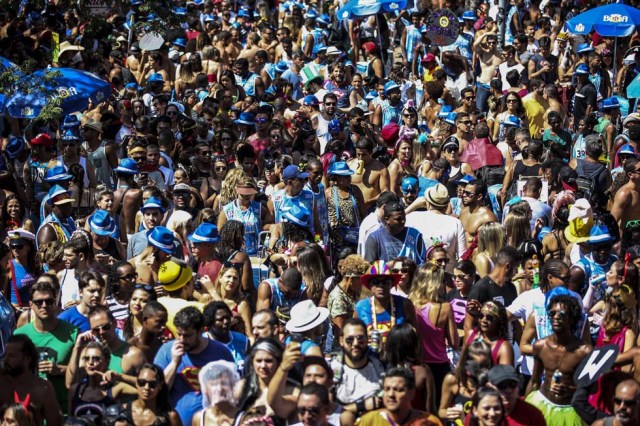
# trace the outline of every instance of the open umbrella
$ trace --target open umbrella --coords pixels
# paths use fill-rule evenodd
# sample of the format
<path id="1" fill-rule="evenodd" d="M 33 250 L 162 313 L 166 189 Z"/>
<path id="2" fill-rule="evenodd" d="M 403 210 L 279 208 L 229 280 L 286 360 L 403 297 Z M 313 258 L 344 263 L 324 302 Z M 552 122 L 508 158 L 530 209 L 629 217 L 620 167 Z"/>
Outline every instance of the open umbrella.
<path id="1" fill-rule="evenodd" d="M 587 34 L 595 29 L 601 36 L 619 37 L 623 37 L 631 35 L 637 25 L 640 25 L 640 10 L 628 5 L 621 3 L 613 3 L 591 9 L 574 17 L 566 22 L 566 26 L 571 33 L 576 34 Z"/>
<path id="2" fill-rule="evenodd" d="M 355 17 L 362 17 L 376 14 L 379 12 L 391 12 L 400 11 L 406 9 L 408 4 L 408 0 L 351 0 L 339 9 L 336 15 L 338 19 L 343 20 Z"/>
<path id="3" fill-rule="evenodd" d="M 46 73 L 55 72 L 60 73 L 50 81 L 44 84 L 45 90 L 39 92 L 27 93 L 18 91 L 10 96 L 5 103 L 6 109 L 12 117 L 21 118 L 36 118 L 47 103 L 50 96 L 56 96 L 61 99 L 60 107 L 64 115 L 86 109 L 90 99 L 94 104 L 102 102 L 112 94 L 112 88 L 110 83 L 101 79 L 95 74 L 80 70 L 68 68 L 53 68 L 51 69 L 39 70 L 23 78 L 33 80 L 33 79 L 45 81 Z"/>

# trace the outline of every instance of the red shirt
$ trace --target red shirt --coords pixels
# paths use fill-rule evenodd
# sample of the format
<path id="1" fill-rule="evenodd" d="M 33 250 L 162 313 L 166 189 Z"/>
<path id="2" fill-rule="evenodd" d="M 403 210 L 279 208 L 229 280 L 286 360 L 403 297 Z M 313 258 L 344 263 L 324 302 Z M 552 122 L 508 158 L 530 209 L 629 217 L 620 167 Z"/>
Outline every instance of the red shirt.
<path id="1" fill-rule="evenodd" d="M 547 424 L 543 415 L 537 408 L 522 399 L 517 399 L 515 406 L 510 415 L 506 419 L 506 424 L 509 426 L 546 426 Z M 465 426 L 469 426 L 472 413 L 469 413 L 465 420 Z"/>

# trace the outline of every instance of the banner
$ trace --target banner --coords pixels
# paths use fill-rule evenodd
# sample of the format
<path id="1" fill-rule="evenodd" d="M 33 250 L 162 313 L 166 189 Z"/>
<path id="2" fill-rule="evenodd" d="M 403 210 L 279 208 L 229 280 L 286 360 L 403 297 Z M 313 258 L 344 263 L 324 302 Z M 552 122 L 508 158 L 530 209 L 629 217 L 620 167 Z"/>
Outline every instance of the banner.
<path id="1" fill-rule="evenodd" d="M 453 44 L 458 37 L 459 33 L 460 24 L 456 15 L 451 10 L 442 8 L 435 11 L 429 16 L 426 25 L 426 34 L 433 43 L 439 46 L 447 46 Z"/>

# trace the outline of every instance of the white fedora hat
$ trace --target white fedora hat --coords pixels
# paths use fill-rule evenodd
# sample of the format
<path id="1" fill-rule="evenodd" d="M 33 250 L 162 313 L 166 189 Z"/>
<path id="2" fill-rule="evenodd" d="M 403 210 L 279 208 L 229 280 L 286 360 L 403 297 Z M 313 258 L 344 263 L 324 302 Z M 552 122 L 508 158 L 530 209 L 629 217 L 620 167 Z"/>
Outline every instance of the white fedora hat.
<path id="1" fill-rule="evenodd" d="M 329 310 L 326 308 L 318 307 L 310 300 L 305 300 L 298 303 L 291 308 L 290 313 L 291 318 L 286 324 L 287 331 L 294 333 L 300 333 L 311 330 L 325 321 L 329 315 Z"/>

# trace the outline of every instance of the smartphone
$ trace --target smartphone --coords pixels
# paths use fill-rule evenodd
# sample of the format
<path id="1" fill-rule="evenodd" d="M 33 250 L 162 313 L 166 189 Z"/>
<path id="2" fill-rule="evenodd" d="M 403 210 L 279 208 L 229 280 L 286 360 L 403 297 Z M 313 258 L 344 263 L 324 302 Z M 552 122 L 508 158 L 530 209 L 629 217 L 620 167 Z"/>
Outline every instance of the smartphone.
<path id="1" fill-rule="evenodd" d="M 290 333 L 290 336 L 291 342 L 295 342 L 302 343 L 304 340 L 304 335 L 300 333 Z"/>
<path id="2" fill-rule="evenodd" d="M 148 172 L 142 172 L 141 171 L 140 176 L 142 179 L 147 179 L 148 177 Z"/>

